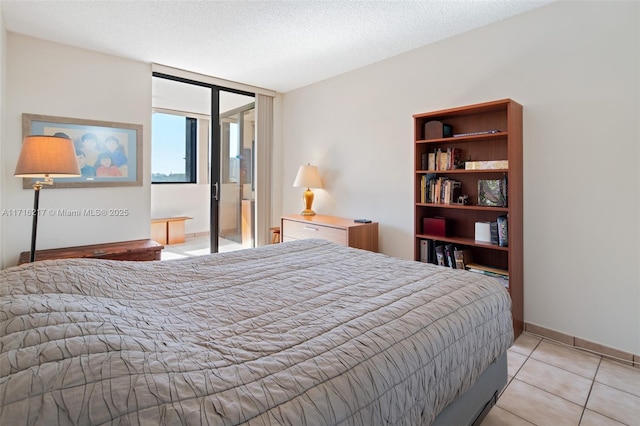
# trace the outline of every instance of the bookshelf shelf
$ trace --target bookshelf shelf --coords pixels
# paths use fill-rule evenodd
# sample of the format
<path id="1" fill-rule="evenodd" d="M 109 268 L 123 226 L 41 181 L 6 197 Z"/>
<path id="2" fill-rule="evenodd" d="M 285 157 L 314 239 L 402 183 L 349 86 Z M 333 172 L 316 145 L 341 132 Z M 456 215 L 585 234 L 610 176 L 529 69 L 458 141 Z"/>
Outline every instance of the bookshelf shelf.
<path id="1" fill-rule="evenodd" d="M 448 204 L 424 203 L 416 203 L 417 206 L 435 208 L 452 209 L 469 210 L 491 212 L 499 212 L 508 213 L 509 209 L 506 207 L 495 207 L 472 205 Z"/>
<path id="2" fill-rule="evenodd" d="M 414 115 L 414 211 L 415 241 L 414 246 L 415 260 L 437 262 L 433 247 L 448 244 L 470 255 L 473 263 L 509 272 L 508 288 L 512 301 L 514 332 L 517 337 L 523 330 L 523 237 L 522 118 L 522 106 L 510 99 L 495 101 Z M 475 222 L 496 222 L 499 216 L 507 216 L 508 246 L 475 241 Z M 507 203 L 505 207 L 478 205 L 478 180 L 501 180 L 507 182 Z M 425 131 L 425 124 L 431 121 L 439 121 L 450 126 L 453 135 L 493 131 L 499 132 L 447 137 L 439 137 Z M 495 161 L 508 160 L 508 168 L 465 170 L 461 163 L 468 161 Z M 426 219 L 445 218 L 447 231 L 446 238 L 425 231 L 422 224 Z M 449 204 L 445 202 L 457 202 L 456 195 L 468 195 L 468 204 Z M 447 154 L 447 160 L 434 160 L 428 156 L 437 152 Z M 455 181 L 456 191 L 454 196 L 452 188 L 443 189 Z M 434 198 L 445 199 L 444 203 L 429 202 Z M 439 185 L 440 190 L 436 193 L 433 185 Z"/>
<path id="3" fill-rule="evenodd" d="M 498 133 L 490 134 L 459 137 L 452 137 L 432 139 L 424 139 L 414 141 L 418 144 L 436 144 L 445 143 L 449 144 L 454 143 L 476 142 L 490 140 L 496 140 L 506 138 L 508 138 L 508 132 L 500 132 Z"/>
<path id="4" fill-rule="evenodd" d="M 470 246 L 479 247 L 491 250 L 508 251 L 508 247 L 503 247 L 496 244 L 486 243 L 467 238 L 448 237 L 444 237 L 426 234 L 417 234 L 417 238 L 436 240 L 440 242 L 447 242 L 466 246 Z"/>
<path id="5" fill-rule="evenodd" d="M 439 175 L 460 174 L 486 174 L 495 173 L 500 174 L 507 173 L 509 169 L 476 169 L 472 170 L 456 169 L 451 170 L 416 170 L 416 173 L 421 174 L 435 174 Z"/>

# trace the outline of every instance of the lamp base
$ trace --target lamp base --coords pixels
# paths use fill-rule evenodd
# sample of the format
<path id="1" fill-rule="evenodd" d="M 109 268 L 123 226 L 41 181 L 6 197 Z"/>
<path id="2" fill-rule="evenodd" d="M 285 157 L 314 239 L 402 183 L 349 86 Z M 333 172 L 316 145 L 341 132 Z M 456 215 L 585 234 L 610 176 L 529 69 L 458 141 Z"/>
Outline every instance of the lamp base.
<path id="1" fill-rule="evenodd" d="M 308 188 L 307 188 L 303 195 L 303 197 L 305 208 L 301 213 L 302 216 L 312 216 L 316 214 L 312 209 L 311 209 L 314 198 L 314 193 Z"/>

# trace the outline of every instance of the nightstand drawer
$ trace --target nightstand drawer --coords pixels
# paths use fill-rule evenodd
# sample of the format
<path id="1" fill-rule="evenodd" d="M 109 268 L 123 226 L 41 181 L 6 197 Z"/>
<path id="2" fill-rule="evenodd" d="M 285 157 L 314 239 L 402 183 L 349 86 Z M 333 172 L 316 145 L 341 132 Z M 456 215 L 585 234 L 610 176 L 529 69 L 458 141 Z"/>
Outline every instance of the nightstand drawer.
<path id="1" fill-rule="evenodd" d="M 347 233 L 345 229 L 340 229 L 313 223 L 304 223 L 287 220 L 286 219 L 282 221 L 283 228 L 282 232 L 285 239 L 291 238 L 294 239 L 304 239 L 317 238 L 326 240 L 343 245 L 347 245 Z"/>
<path id="2" fill-rule="evenodd" d="M 317 238 L 327 240 L 338 244 L 378 252 L 378 222 L 362 223 L 356 222 L 352 219 L 322 215 L 307 216 L 297 215 L 290 215 L 281 217 L 281 241 L 284 242 L 297 239 L 302 239 Z"/>

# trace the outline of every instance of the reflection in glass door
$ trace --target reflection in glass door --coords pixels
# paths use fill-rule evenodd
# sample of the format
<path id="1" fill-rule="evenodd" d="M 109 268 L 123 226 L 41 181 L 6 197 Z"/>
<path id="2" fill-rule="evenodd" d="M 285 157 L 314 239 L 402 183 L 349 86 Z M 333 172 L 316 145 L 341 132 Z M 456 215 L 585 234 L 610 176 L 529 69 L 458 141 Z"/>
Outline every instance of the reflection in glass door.
<path id="1" fill-rule="evenodd" d="M 228 251 L 238 247 L 243 248 L 255 247 L 255 187 L 253 170 L 255 150 L 255 113 L 254 98 L 247 96 L 221 91 L 220 96 L 221 111 L 220 116 L 220 165 L 219 216 L 218 220 L 219 228 L 219 251 Z"/>

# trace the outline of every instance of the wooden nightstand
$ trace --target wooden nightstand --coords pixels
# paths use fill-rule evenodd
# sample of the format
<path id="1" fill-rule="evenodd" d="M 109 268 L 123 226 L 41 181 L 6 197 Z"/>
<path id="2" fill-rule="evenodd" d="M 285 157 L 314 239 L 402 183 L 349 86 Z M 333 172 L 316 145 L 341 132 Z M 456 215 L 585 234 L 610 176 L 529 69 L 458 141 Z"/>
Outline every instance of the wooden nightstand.
<path id="1" fill-rule="evenodd" d="M 311 216 L 289 215 L 281 218 L 281 237 L 283 242 L 298 239 L 303 239 L 316 238 L 323 239 L 343 245 L 378 252 L 378 222 L 366 223 L 358 223 L 351 219 L 329 216 L 317 215 Z"/>
<path id="2" fill-rule="evenodd" d="M 147 239 L 100 244 L 72 247 L 44 250 L 36 250 L 35 261 L 44 260 L 74 258 L 90 258 L 116 260 L 147 261 L 160 260 L 161 256 L 161 252 L 164 246 L 153 240 Z M 19 259 L 19 264 L 26 263 L 29 261 L 30 252 L 21 252 Z"/>

